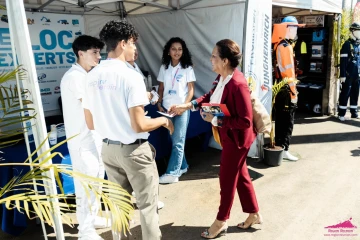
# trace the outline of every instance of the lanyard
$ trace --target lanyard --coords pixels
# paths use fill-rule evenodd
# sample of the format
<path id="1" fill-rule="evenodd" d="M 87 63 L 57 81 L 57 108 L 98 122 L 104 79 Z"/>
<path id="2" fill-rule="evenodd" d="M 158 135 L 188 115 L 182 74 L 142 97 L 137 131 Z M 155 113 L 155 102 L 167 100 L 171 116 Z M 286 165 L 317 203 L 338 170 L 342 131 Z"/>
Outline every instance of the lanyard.
<path id="1" fill-rule="evenodd" d="M 175 80 L 176 80 L 176 76 L 178 72 L 179 68 L 177 68 L 176 72 L 172 81 L 172 90 L 174 88 Z"/>

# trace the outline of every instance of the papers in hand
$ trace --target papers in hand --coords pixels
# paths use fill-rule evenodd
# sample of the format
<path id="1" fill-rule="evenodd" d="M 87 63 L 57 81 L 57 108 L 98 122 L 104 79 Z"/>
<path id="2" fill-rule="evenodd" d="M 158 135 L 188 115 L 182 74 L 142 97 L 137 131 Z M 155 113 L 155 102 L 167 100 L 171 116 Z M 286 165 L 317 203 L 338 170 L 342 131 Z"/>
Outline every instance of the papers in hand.
<path id="1" fill-rule="evenodd" d="M 201 109 L 205 112 L 213 114 L 215 116 L 230 116 L 229 110 L 228 109 L 225 104 L 207 103 L 203 103 Z"/>
<path id="2" fill-rule="evenodd" d="M 158 113 L 167 117 L 171 118 L 175 115 L 166 113 L 158 111 L 157 111 Z"/>

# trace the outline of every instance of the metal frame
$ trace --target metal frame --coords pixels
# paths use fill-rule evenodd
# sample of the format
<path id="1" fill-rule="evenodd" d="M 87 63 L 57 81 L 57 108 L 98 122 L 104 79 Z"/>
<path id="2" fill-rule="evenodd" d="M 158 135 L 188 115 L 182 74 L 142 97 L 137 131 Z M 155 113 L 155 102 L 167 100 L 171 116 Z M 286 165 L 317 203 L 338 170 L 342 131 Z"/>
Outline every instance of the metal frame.
<path id="1" fill-rule="evenodd" d="M 182 9 L 189 6 L 201 1 L 203 0 L 194 0 L 192 1 L 182 5 L 180 5 L 179 9 Z"/>
<path id="2" fill-rule="evenodd" d="M 36 9 L 37 10 L 41 10 L 46 7 L 46 6 L 50 4 L 54 1 L 56 0 L 49 0 Z"/>
<path id="3" fill-rule="evenodd" d="M 156 7 L 165 9 L 169 10 L 173 10 L 177 8 L 174 8 L 161 4 L 153 2 L 151 2 L 147 0 L 138 0 L 141 2 L 146 4 L 147 5 Z M 129 1 L 125 1 L 123 2 L 127 2 Z"/>

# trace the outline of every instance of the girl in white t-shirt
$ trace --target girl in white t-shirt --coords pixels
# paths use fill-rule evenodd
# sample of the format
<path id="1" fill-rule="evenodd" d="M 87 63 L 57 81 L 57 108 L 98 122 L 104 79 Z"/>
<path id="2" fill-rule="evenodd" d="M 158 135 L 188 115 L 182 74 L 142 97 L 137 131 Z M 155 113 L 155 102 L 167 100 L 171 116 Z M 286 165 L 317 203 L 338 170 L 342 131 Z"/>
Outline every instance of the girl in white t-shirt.
<path id="1" fill-rule="evenodd" d="M 157 80 L 159 81 L 159 100 L 157 104 L 159 111 L 166 112 L 170 107 L 170 106 L 189 102 L 192 100 L 194 93 L 194 83 L 196 80 L 192 65 L 191 55 L 185 43 L 181 38 L 176 37 L 171 39 L 165 44 L 162 57 L 162 63 Z M 160 177 L 159 182 L 164 184 L 178 182 L 179 178 L 182 174 L 187 172 L 188 166 L 185 156 L 184 151 L 187 127 L 189 122 L 190 114 L 189 110 L 180 115 L 178 115 L 172 118 L 174 126 L 174 132 L 171 136 L 172 142 L 172 147 L 171 156 L 167 168 L 166 173 Z"/>

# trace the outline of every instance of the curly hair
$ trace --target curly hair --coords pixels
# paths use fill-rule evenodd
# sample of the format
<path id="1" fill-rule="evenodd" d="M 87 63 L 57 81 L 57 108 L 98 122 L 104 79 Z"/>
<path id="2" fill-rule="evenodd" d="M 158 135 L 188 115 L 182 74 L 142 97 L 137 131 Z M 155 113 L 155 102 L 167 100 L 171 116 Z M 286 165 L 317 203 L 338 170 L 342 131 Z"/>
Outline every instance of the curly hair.
<path id="1" fill-rule="evenodd" d="M 162 62 L 162 63 L 165 67 L 165 69 L 168 69 L 168 67 L 171 61 L 171 57 L 169 54 L 170 49 L 173 43 L 179 43 L 182 45 L 183 53 L 180 59 L 180 61 L 181 67 L 185 69 L 186 68 L 190 66 L 193 66 L 191 54 L 189 50 L 186 45 L 186 44 L 184 40 L 178 37 L 173 37 L 166 43 L 163 49 Z"/>
<path id="2" fill-rule="evenodd" d="M 227 58 L 229 60 L 231 68 L 236 68 L 240 63 L 242 56 L 239 45 L 235 42 L 229 39 L 224 39 L 217 42 L 216 45 L 217 46 L 220 58 L 223 59 Z"/>
<path id="3" fill-rule="evenodd" d="M 124 20 L 120 20 L 118 21 L 111 21 L 107 22 L 100 32 L 99 36 L 101 41 L 105 42 L 107 49 L 108 52 L 115 50 L 119 42 L 123 40 L 126 42 L 131 39 L 135 40 L 134 41 L 134 42 L 138 39 L 139 35 L 137 31 L 135 29 L 133 25 Z"/>

